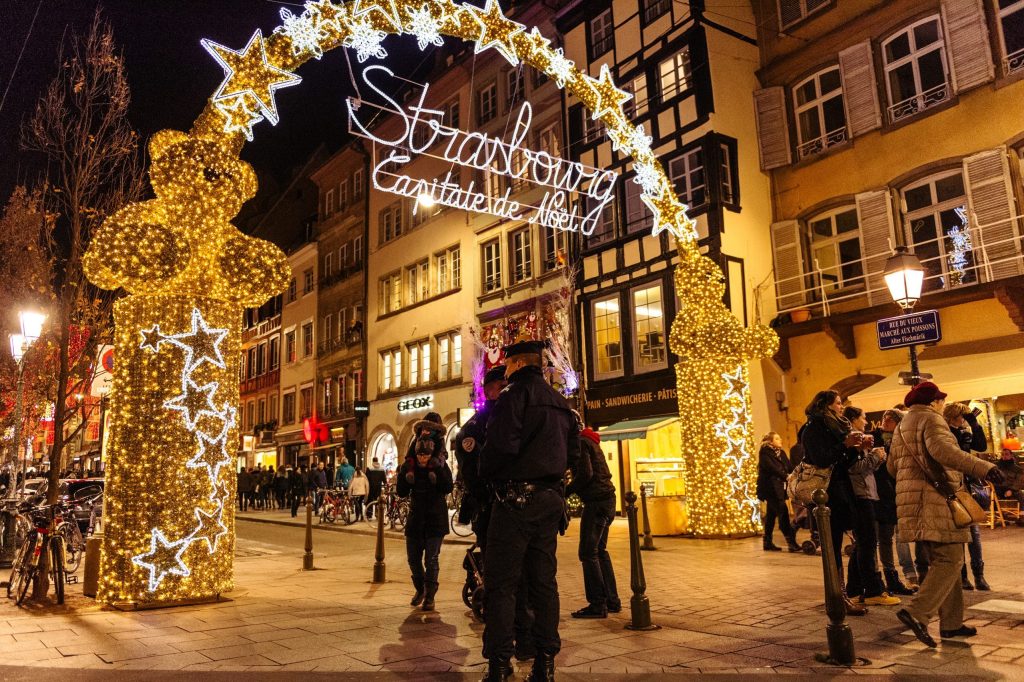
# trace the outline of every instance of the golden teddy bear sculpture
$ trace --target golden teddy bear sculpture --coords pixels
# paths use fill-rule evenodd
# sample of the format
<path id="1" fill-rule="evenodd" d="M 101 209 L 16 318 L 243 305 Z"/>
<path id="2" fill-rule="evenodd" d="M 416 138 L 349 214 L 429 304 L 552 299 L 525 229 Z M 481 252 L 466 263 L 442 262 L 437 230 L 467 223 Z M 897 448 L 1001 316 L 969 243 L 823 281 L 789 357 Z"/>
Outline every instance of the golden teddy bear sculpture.
<path id="1" fill-rule="evenodd" d="M 109 413 L 111 419 L 106 453 L 106 509 L 99 598 L 109 603 L 130 605 L 179 603 L 214 599 L 232 587 L 235 478 L 232 465 L 239 438 L 236 423 L 242 314 L 245 308 L 258 306 L 284 290 L 292 276 L 285 255 L 271 243 L 242 234 L 230 221 L 258 189 L 254 170 L 239 158 L 230 138 L 161 131 L 149 143 L 154 199 L 130 204 L 109 217 L 95 234 L 83 263 L 90 280 L 105 290 L 122 288 L 129 294 L 115 303 L 115 366 Z"/>
<path id="2" fill-rule="evenodd" d="M 723 303 L 726 287 L 724 276 L 718 265 L 692 248 L 679 244 L 680 260 L 674 272 L 674 283 L 680 306 L 670 332 L 670 348 L 678 357 L 676 379 L 689 532 L 699 537 L 733 537 L 755 534 L 762 528 L 755 492 L 757 460 L 750 423 L 749 362 L 773 356 L 778 347 L 778 336 L 766 326 L 745 327 Z"/>

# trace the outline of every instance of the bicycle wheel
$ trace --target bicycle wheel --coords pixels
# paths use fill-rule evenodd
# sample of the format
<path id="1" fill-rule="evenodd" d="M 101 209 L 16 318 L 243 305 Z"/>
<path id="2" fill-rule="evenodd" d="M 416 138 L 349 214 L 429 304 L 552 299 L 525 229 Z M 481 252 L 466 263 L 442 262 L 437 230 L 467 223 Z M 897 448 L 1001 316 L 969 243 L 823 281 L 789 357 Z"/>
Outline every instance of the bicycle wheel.
<path id="1" fill-rule="evenodd" d="M 32 583 L 37 569 L 38 568 L 30 566 L 19 572 L 19 582 L 16 588 L 16 605 L 20 606 L 24 601 L 27 595 L 28 590 Z"/>
<path id="2" fill-rule="evenodd" d="M 457 509 L 454 514 L 452 514 L 450 521 L 450 526 L 452 531 L 456 536 L 463 537 L 467 537 L 473 534 L 472 524 L 462 524 L 458 522 L 459 513 Z"/>
<path id="3" fill-rule="evenodd" d="M 408 518 L 409 506 L 408 499 L 404 499 L 394 508 L 394 524 L 395 530 L 404 530 Z"/>
<path id="4" fill-rule="evenodd" d="M 84 553 L 84 542 L 81 538 L 80 533 L 76 533 L 77 527 L 73 527 L 69 524 L 65 523 L 61 528 L 60 534 L 64 541 L 64 561 L 63 565 L 65 573 L 72 574 L 76 573 L 80 565 L 82 557 Z"/>
<path id="5" fill-rule="evenodd" d="M 376 526 L 377 521 L 376 517 L 380 510 L 380 506 L 379 501 L 375 500 L 365 505 L 364 512 L 364 521 L 371 526 Z"/>
<path id="6" fill-rule="evenodd" d="M 341 517 L 345 525 L 351 525 L 354 521 L 354 517 L 352 504 L 349 502 L 342 505 L 341 513 Z"/>
<path id="7" fill-rule="evenodd" d="M 16 552 L 7 586 L 7 597 L 10 598 L 16 594 L 16 587 L 19 583 L 19 578 L 21 574 L 25 569 L 25 556 L 27 552 L 28 542 L 23 542 L 18 548 Z"/>
<path id="8" fill-rule="evenodd" d="M 66 560 L 64 546 L 63 538 L 57 536 L 51 540 L 50 544 L 51 552 L 51 567 L 52 579 L 57 605 L 64 605 L 65 595 L 64 589 L 66 580 L 64 568 Z"/>

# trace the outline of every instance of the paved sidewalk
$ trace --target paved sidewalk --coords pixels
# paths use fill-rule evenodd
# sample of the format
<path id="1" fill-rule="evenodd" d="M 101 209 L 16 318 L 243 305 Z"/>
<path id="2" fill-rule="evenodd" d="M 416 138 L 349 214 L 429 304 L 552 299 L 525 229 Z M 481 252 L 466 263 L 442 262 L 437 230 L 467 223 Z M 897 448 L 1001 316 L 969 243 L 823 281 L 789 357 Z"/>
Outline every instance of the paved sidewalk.
<path id="1" fill-rule="evenodd" d="M 293 518 L 288 510 L 249 510 L 245 512 L 235 512 L 236 519 L 259 523 L 305 528 L 306 522 L 306 515 L 305 508 L 301 507 L 297 516 Z M 331 523 L 323 523 L 315 513 L 312 520 L 312 526 L 315 531 L 324 531 L 350 533 L 362 535 L 377 536 L 377 523 L 369 523 L 364 520 L 357 521 L 347 525 L 341 520 Z M 461 532 L 469 534 L 465 536 L 450 533 L 446 539 L 447 543 L 469 545 L 474 542 L 474 537 L 469 527 L 462 527 Z M 392 530 L 386 522 L 384 533 L 387 539 L 401 540 L 405 537 L 402 530 Z"/>
<path id="2" fill-rule="evenodd" d="M 0 679 L 33 680 L 57 678 L 41 668 L 75 669 L 75 679 L 230 680 L 319 680 L 334 672 L 333 680 L 366 676 L 411 679 L 478 679 L 485 665 L 480 655 L 481 627 L 461 602 L 463 546 L 446 546 L 442 552 L 442 583 L 435 614 L 410 609 L 403 543 L 386 540 L 388 584 L 371 585 L 374 537 L 355 533 L 321 533 L 314 537 L 317 571 L 301 572 L 302 529 L 254 522 L 240 521 L 235 591 L 221 604 L 130 613 L 103 610 L 72 586 L 67 606 L 19 609 L 0 599 L 0 664 L 36 668 L 0 669 Z M 965 679 L 1024 679 L 1024 575 L 1018 570 L 1024 533 L 1017 529 L 983 530 L 987 577 L 997 591 L 967 594 L 969 622 L 980 627 L 978 638 L 945 642 L 935 651 L 916 642 L 895 619 L 894 608 L 875 607 L 867 617 L 852 620 L 858 655 L 871 659 L 871 665 L 850 670 L 822 667 L 812 656 L 825 648 L 825 618 L 822 600 L 820 557 L 760 552 L 760 540 L 704 541 L 658 538 L 658 551 L 643 553 L 654 622 L 663 628 L 653 632 L 625 631 L 629 610 L 606 620 L 575 621 L 567 613 L 583 603 L 582 575 L 575 556 L 577 520 L 559 546 L 563 647 L 558 659 L 559 680 L 668 679 L 682 673 L 752 679 L 783 673 L 823 679 L 837 674 L 883 676 L 955 676 Z M 629 597 L 628 553 L 626 535 L 617 527 L 610 544 L 624 603 Z M 130 671 L 179 671 L 175 674 L 128 676 Z"/>

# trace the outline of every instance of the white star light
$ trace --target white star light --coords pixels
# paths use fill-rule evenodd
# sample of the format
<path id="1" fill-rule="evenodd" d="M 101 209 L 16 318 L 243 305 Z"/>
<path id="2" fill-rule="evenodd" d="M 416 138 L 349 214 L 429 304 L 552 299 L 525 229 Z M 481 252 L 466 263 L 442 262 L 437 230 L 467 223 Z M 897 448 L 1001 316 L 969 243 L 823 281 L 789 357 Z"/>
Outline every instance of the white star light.
<path id="1" fill-rule="evenodd" d="M 251 109 L 247 103 L 247 97 L 243 95 L 239 95 L 229 98 L 215 101 L 214 106 L 225 116 L 225 125 L 223 130 L 227 133 L 242 132 L 248 141 L 254 141 L 253 126 L 261 121 L 265 120 L 264 116 Z"/>
<path id="2" fill-rule="evenodd" d="M 181 411 L 186 427 L 190 431 L 196 431 L 198 421 L 204 414 L 216 418 L 221 416 L 213 402 L 213 397 L 219 386 L 215 381 L 200 387 L 188 377 L 183 379 L 182 393 L 164 402 L 163 407 L 172 410 Z"/>
<path id="3" fill-rule="evenodd" d="M 481 30 L 475 41 L 474 53 L 478 54 L 487 49 L 492 47 L 502 55 L 512 66 L 518 66 L 519 60 L 510 39 L 517 34 L 521 33 L 527 29 L 525 25 L 508 19 L 502 11 L 498 0 L 487 0 L 484 9 L 472 7 L 472 16 L 480 26 Z"/>
<path id="4" fill-rule="evenodd" d="M 162 339 L 169 342 L 185 351 L 185 362 L 184 373 L 190 374 L 204 361 L 223 369 L 226 365 L 220 349 L 220 345 L 229 333 L 227 329 L 210 328 L 198 309 L 193 309 L 191 319 L 191 330 L 180 334 L 163 336 Z"/>
<path id="5" fill-rule="evenodd" d="M 206 468 L 212 486 L 216 486 L 220 468 L 230 463 L 231 459 L 227 450 L 228 432 L 235 425 L 236 409 L 225 404 L 223 410 L 215 416 L 223 421 L 223 426 L 219 434 L 212 436 L 202 431 L 197 431 L 198 443 L 198 449 L 193 458 L 186 463 L 187 468 Z"/>
<path id="6" fill-rule="evenodd" d="M 212 98 L 215 102 L 220 100 L 229 99 L 237 95 L 250 95 L 257 101 L 264 116 L 275 126 L 279 120 L 276 104 L 275 91 L 281 88 L 293 86 L 301 82 L 301 78 L 295 74 L 272 65 L 267 58 L 261 30 L 257 29 L 253 34 L 247 44 L 241 51 L 233 50 L 208 39 L 202 39 L 201 44 L 221 66 L 224 72 L 224 79 Z M 238 75 L 237 70 L 241 70 L 250 80 L 250 86 L 255 81 L 258 86 L 258 91 L 251 86 L 240 89 L 229 89 Z"/>
<path id="7" fill-rule="evenodd" d="M 229 532 L 223 521 L 223 506 L 221 505 L 215 514 L 210 514 L 199 508 L 194 510 L 198 525 L 192 533 L 186 537 L 185 542 L 189 543 L 205 541 L 211 554 L 215 552 L 219 538 Z"/>
<path id="8" fill-rule="evenodd" d="M 660 198 L 663 192 L 660 182 L 660 174 L 653 163 L 647 163 L 642 162 L 634 164 L 635 175 L 633 181 L 642 187 L 643 194 Z"/>
<path id="9" fill-rule="evenodd" d="M 564 56 L 563 48 L 558 47 L 550 57 L 549 63 L 545 69 L 545 73 L 554 79 L 558 87 L 562 88 L 571 80 L 573 71 L 575 67 L 574 62 Z"/>
<path id="10" fill-rule="evenodd" d="M 444 42 L 440 32 L 445 18 L 443 12 L 440 17 L 435 18 L 430 11 L 428 5 L 424 5 L 420 8 L 412 10 L 410 14 L 409 32 L 415 35 L 419 49 L 424 50 L 429 45 L 442 46 Z"/>
<path id="11" fill-rule="evenodd" d="M 280 15 L 283 25 L 274 31 L 283 34 L 289 38 L 292 44 L 293 55 L 298 56 L 308 52 L 318 61 L 322 58 L 323 52 L 320 42 L 323 37 L 320 27 L 315 20 L 316 14 L 308 10 L 300 15 L 296 15 L 286 8 L 280 8 Z"/>
<path id="12" fill-rule="evenodd" d="M 386 36 L 384 32 L 373 28 L 365 19 L 351 23 L 349 32 L 344 41 L 343 46 L 355 49 L 358 62 L 362 63 L 373 57 L 379 59 L 385 58 L 388 54 L 381 44 Z"/>
<path id="13" fill-rule="evenodd" d="M 187 539 L 170 542 L 159 528 L 153 528 L 151 534 L 151 547 L 149 551 L 132 557 L 131 562 L 149 571 L 148 588 L 150 592 L 156 590 L 166 575 L 174 575 L 185 577 L 190 576 L 190 569 L 183 563 L 181 556 L 190 543 Z"/>

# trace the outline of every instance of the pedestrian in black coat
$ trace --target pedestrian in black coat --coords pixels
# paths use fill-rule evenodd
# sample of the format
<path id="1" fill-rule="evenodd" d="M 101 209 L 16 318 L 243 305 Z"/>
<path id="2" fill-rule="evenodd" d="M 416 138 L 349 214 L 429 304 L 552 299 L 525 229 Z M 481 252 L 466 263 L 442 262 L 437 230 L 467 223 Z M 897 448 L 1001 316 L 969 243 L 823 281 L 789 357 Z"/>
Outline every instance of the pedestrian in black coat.
<path id="1" fill-rule="evenodd" d="M 422 450 L 417 452 L 412 461 L 407 460 L 396 482 L 398 497 L 409 497 L 410 505 L 405 531 L 408 561 L 415 593 L 410 603 L 413 607 L 422 604 L 423 611 L 433 611 L 434 600 L 438 587 L 439 555 L 444 536 L 449 532 L 449 521 L 446 497 L 453 489 L 453 477 L 450 469 L 445 462 L 434 457 L 432 452 Z M 437 464 L 431 465 L 436 460 Z"/>
<path id="2" fill-rule="evenodd" d="M 297 472 L 292 470 L 289 483 L 289 492 L 291 496 L 291 515 L 294 519 L 297 515 L 298 506 L 302 503 L 308 492 L 308 477 L 303 466 L 301 471 Z"/>
<path id="3" fill-rule="evenodd" d="M 782 438 L 777 432 L 769 432 L 763 437 L 758 459 L 758 473 L 756 492 L 759 499 L 765 502 L 766 510 L 764 522 L 763 551 L 782 551 L 779 547 L 775 546 L 772 538 L 777 520 L 790 552 L 800 552 L 801 548 L 795 540 L 796 532 L 791 523 L 786 502 L 787 497 L 785 484 L 788 476 L 792 469 L 786 453 L 782 448 Z"/>

